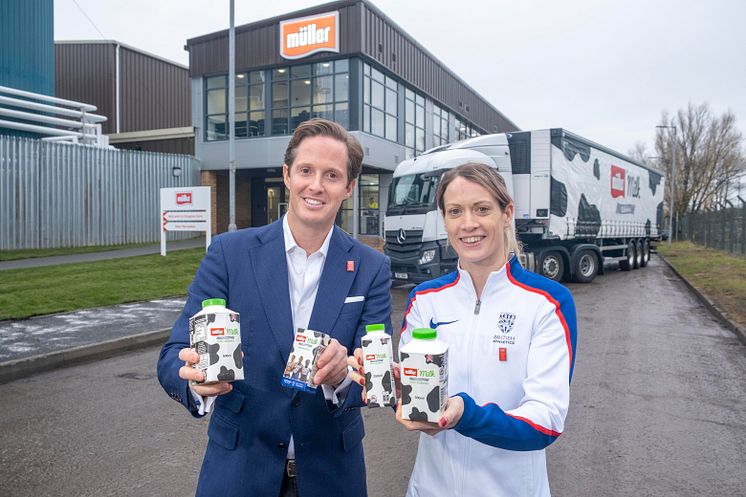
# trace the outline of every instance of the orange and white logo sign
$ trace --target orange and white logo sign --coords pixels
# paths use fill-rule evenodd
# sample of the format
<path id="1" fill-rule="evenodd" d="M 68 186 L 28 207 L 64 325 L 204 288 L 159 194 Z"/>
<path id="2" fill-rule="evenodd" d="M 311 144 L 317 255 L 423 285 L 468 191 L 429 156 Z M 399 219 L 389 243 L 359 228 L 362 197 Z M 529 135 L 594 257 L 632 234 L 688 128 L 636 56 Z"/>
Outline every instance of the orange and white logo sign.
<path id="1" fill-rule="evenodd" d="M 338 11 L 280 22 L 280 55 L 286 59 L 299 59 L 320 52 L 332 52 L 339 53 L 338 25 L 339 15 Z"/>

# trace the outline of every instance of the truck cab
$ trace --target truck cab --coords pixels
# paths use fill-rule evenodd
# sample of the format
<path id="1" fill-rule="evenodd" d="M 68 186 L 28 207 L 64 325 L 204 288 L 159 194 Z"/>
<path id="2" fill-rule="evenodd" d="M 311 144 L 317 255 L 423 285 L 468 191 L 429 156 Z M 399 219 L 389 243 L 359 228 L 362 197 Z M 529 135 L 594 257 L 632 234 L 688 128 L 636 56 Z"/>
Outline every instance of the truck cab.
<path id="1" fill-rule="evenodd" d="M 513 189 L 510 154 L 506 134 L 496 134 L 477 137 L 432 149 L 417 157 L 403 161 L 395 170 L 389 192 L 389 197 L 384 225 L 385 237 L 384 251 L 391 259 L 393 277 L 396 282 L 410 282 L 416 284 L 455 271 L 457 263 L 457 255 L 448 244 L 442 215 L 437 208 L 435 196 L 441 175 L 447 170 L 468 162 L 477 162 L 496 168 L 503 177 L 512 196 Z"/>

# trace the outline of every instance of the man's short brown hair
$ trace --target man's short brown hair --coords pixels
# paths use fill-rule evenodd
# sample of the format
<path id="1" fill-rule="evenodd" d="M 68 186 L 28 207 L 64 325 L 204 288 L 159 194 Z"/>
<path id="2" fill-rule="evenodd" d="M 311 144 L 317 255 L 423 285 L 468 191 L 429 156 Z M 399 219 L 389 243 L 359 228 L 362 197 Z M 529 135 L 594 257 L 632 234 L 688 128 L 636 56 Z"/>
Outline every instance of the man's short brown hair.
<path id="1" fill-rule="evenodd" d="M 288 144 L 284 157 L 284 163 L 290 169 L 295 159 L 297 153 L 297 149 L 303 139 L 312 136 L 327 136 L 338 140 L 345 144 L 348 152 L 347 168 L 348 178 L 348 185 L 361 174 L 363 155 L 362 148 L 358 140 L 354 137 L 343 127 L 335 122 L 319 118 L 313 118 L 302 123 L 297 127 Z"/>

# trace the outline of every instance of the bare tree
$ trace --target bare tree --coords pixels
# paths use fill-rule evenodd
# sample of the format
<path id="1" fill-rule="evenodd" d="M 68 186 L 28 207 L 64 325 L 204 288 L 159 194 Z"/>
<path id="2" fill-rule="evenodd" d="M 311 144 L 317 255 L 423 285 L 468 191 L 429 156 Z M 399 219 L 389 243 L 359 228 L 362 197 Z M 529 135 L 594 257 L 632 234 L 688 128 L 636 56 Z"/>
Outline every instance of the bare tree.
<path id="1" fill-rule="evenodd" d="M 713 115 L 707 103 L 697 105 L 690 103 L 686 109 L 679 110 L 675 117 L 671 117 L 664 111 L 661 118 L 661 126 L 675 126 L 677 130 L 676 148 L 675 214 L 695 213 L 705 209 L 713 208 L 724 200 L 727 193 L 729 182 L 733 181 L 745 167 L 742 146 L 742 136 L 735 126 L 735 117 L 729 110 L 720 116 Z M 668 128 L 658 128 L 655 144 L 656 153 L 661 159 L 660 165 L 664 169 L 667 179 L 671 177 L 671 166 L 673 129 Z M 669 206 L 670 191 L 667 187 L 666 200 Z"/>

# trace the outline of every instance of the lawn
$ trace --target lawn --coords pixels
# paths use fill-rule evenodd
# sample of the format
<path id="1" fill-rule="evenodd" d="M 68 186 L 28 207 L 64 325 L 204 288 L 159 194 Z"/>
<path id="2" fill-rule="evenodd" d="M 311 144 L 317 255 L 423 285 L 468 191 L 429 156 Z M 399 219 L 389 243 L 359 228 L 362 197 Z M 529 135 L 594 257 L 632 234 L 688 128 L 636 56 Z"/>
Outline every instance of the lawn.
<path id="1" fill-rule="evenodd" d="M 18 319 L 37 315 L 69 311 L 136 301 L 150 300 L 170 296 L 184 295 L 204 254 L 204 248 L 172 251 L 168 256 L 150 255 L 119 259 L 25 269 L 8 270 L 0 272 L 0 319 Z"/>
<path id="2" fill-rule="evenodd" d="M 148 245 L 153 245 L 153 243 L 142 243 L 140 244 L 126 244 L 99 246 L 71 247 L 67 248 L 32 249 L 14 250 L 0 250 L 0 262 L 5 261 L 10 261 L 24 259 L 56 256 L 77 254 L 115 250 L 140 247 Z"/>
<path id="3" fill-rule="evenodd" d="M 697 288 L 724 311 L 734 321 L 746 327 L 746 309 L 744 305 L 746 301 L 746 258 L 707 248 L 688 242 L 675 242 L 670 249 L 666 243 L 658 244 L 658 252 L 667 258 L 676 268 L 685 277 Z"/>

